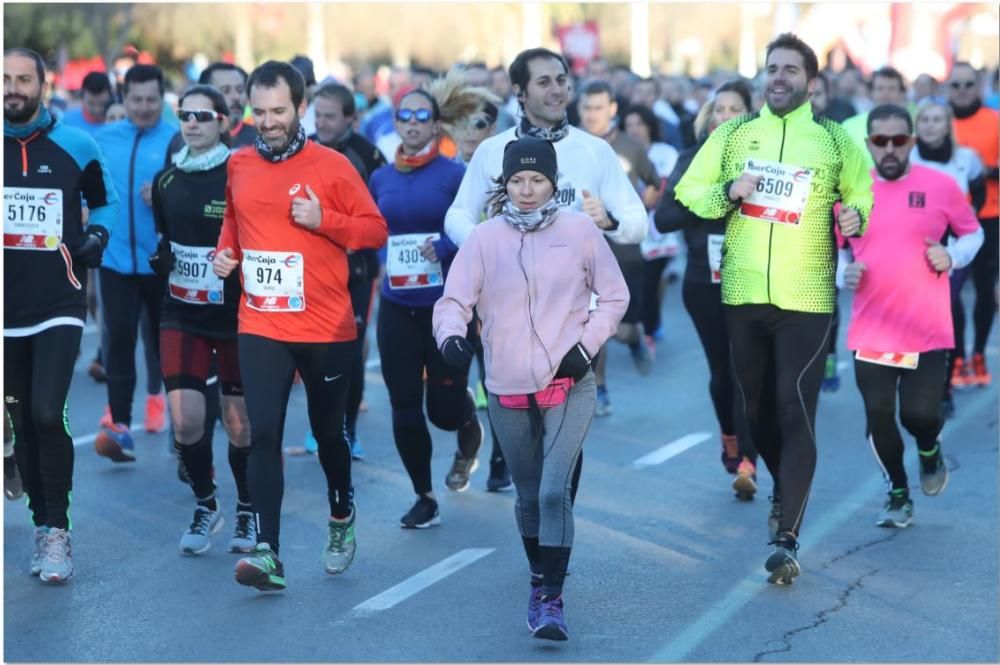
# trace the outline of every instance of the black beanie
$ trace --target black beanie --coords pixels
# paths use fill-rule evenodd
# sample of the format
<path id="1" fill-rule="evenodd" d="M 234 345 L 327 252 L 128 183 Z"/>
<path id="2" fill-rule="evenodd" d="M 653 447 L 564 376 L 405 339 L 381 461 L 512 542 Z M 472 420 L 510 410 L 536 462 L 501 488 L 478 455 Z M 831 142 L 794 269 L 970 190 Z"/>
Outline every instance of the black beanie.
<path id="1" fill-rule="evenodd" d="M 556 152 L 552 144 L 548 141 L 528 136 L 523 136 L 516 140 L 509 142 L 505 148 L 503 160 L 503 182 L 505 186 L 511 177 L 521 171 L 536 171 L 547 177 L 552 183 L 554 188 L 557 188 L 557 180 L 558 174 Z"/>

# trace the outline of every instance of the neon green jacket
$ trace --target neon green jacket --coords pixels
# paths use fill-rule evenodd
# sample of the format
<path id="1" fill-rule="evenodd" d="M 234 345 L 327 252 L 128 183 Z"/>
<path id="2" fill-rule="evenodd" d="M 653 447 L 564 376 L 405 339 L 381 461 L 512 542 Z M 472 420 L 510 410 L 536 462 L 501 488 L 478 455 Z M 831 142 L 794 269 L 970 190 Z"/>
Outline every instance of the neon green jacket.
<path id="1" fill-rule="evenodd" d="M 713 131 L 674 190 L 678 200 L 700 218 L 727 220 L 722 253 L 722 300 L 727 305 L 772 304 L 782 309 L 827 314 L 834 309 L 837 253 L 835 245 L 833 207 L 838 202 L 859 212 L 862 220 L 861 234 L 866 230 L 872 206 L 872 182 L 864 154 L 837 122 L 814 117 L 808 101 L 782 118 L 773 114 L 766 106 L 758 112 L 732 119 Z M 745 216 L 738 205 L 728 200 L 728 188 L 744 171 L 749 159 L 755 170 L 762 168 L 761 162 L 776 162 L 793 168 L 795 179 L 808 181 L 808 194 L 801 217 L 789 216 L 798 223 L 773 223 Z M 793 187 L 791 174 L 782 182 L 765 177 L 757 189 Z M 766 208 L 765 216 L 776 209 Z"/>

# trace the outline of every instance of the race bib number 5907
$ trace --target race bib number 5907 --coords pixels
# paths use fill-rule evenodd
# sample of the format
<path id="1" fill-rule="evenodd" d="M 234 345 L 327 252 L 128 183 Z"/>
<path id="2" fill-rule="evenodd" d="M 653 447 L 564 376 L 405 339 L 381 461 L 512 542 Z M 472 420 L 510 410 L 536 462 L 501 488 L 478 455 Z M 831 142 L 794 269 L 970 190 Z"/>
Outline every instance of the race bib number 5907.
<path id="1" fill-rule="evenodd" d="M 63 232 L 63 193 L 59 190 L 39 188 L 4 187 L 4 247 L 8 249 L 25 250 L 56 251 L 61 243 Z"/>
<path id="2" fill-rule="evenodd" d="M 753 193 L 742 202 L 741 207 L 742 216 L 766 222 L 798 226 L 806 206 L 811 187 L 812 171 L 806 168 L 763 160 L 748 160 L 743 171 L 761 177 Z"/>
<path id="3" fill-rule="evenodd" d="M 304 260 L 302 254 L 297 252 L 287 252 L 244 250 L 242 264 L 245 291 L 248 305 L 251 309 L 268 312 L 291 312 L 304 311 L 306 307 L 304 296 Z"/>

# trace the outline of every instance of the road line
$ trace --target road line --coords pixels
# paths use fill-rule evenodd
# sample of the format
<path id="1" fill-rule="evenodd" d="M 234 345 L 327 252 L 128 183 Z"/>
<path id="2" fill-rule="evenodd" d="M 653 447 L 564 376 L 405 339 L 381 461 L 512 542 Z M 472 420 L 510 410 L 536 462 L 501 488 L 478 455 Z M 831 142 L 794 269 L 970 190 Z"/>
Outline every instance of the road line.
<path id="1" fill-rule="evenodd" d="M 493 552 L 496 548 L 481 548 L 479 549 L 464 549 L 377 595 L 354 607 L 353 611 L 358 614 L 370 614 L 389 609 L 410 597 Z"/>
<path id="2" fill-rule="evenodd" d="M 635 468 L 640 469 L 658 465 L 680 454 L 690 448 L 711 438 L 711 434 L 704 432 L 697 432 L 680 438 L 636 460 L 632 465 Z"/>
<path id="3" fill-rule="evenodd" d="M 75 437 L 73 440 L 74 447 L 77 447 L 89 444 L 94 442 L 100 432 L 97 432 L 79 437 Z M 129 428 L 131 432 L 136 432 L 143 429 L 143 425 L 133 425 Z"/>

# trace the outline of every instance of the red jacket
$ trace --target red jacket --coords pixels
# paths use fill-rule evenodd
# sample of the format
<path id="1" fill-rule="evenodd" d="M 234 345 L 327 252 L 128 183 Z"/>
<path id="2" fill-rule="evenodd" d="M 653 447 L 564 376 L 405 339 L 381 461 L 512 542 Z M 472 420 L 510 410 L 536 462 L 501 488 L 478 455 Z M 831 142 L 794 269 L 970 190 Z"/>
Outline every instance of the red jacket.
<path id="1" fill-rule="evenodd" d="M 387 225 L 356 170 L 343 155 L 308 140 L 303 150 L 285 162 L 271 163 L 261 158 L 252 146 L 239 150 L 229 159 L 225 216 L 217 250 L 232 249 L 240 264 L 244 295 L 239 312 L 239 332 L 290 342 L 337 342 L 355 340 L 356 324 L 347 285 L 348 277 L 346 250 L 377 249 L 386 244 Z M 292 201 L 297 197 L 308 199 L 307 184 L 320 200 L 323 212 L 321 226 L 313 231 L 297 224 L 292 217 Z"/>

